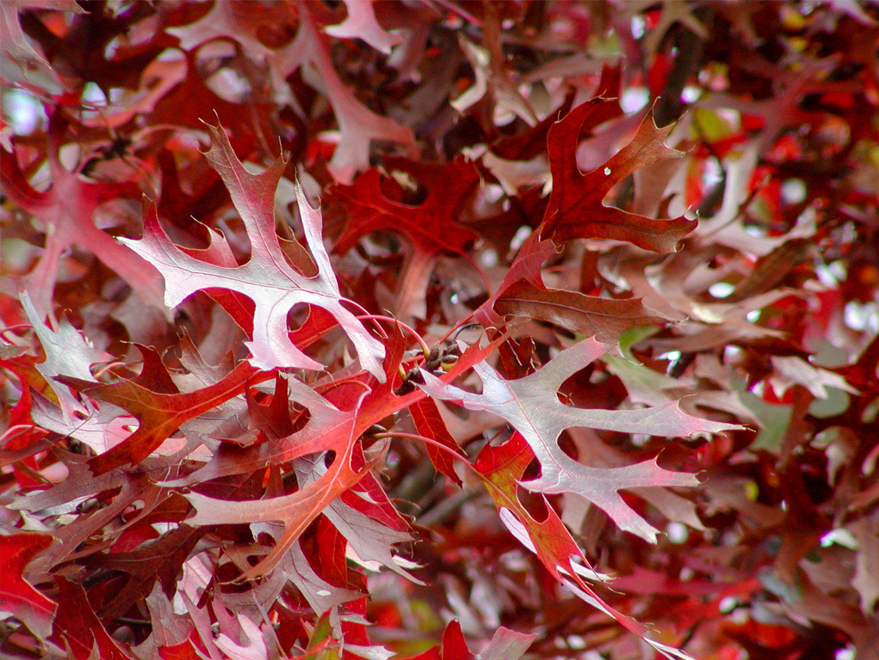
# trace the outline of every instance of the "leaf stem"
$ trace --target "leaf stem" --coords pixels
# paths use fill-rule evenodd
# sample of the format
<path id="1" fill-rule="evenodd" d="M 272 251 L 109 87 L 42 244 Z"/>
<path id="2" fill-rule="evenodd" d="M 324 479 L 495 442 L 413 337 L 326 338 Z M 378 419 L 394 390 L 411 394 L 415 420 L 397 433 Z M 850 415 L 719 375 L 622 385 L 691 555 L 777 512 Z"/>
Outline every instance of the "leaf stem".
<path id="1" fill-rule="evenodd" d="M 96 371 L 92 376 L 97 379 L 99 378 L 110 369 L 114 367 L 123 367 L 128 366 L 123 362 L 119 361 L 115 361 L 105 365 Z"/>
<path id="2" fill-rule="evenodd" d="M 34 424 L 17 424 L 10 427 L 0 435 L 0 447 L 7 442 L 7 441 L 20 436 L 29 431 L 42 428 Z"/>
<path id="3" fill-rule="evenodd" d="M 392 317 L 381 315 L 368 314 L 356 317 L 360 320 L 368 318 L 374 320 L 381 320 L 396 324 L 407 331 L 419 344 L 426 360 L 430 353 L 430 348 L 418 332 L 413 329 L 412 327 L 401 321 Z"/>
<path id="4" fill-rule="evenodd" d="M 371 436 L 378 439 L 397 437 L 405 439 L 421 441 L 421 442 L 432 445 L 449 454 L 454 458 L 460 461 L 466 466 L 478 475 L 479 473 L 466 457 L 456 452 L 452 449 L 435 440 L 422 435 L 404 432 L 400 432 L 388 431 L 389 432 L 378 433 Z"/>

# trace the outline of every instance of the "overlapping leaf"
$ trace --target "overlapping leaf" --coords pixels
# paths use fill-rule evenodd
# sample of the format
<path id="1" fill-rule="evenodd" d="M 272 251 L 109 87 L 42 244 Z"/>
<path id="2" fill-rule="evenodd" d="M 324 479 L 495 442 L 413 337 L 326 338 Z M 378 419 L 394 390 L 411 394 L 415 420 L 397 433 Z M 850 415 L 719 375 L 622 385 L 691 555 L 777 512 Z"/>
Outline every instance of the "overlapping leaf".
<path id="1" fill-rule="evenodd" d="M 248 579 L 264 575 L 277 565 L 306 528 L 334 501 L 368 474 L 370 465 L 355 466 L 359 446 L 355 441 L 365 428 L 363 419 L 358 419 L 359 403 L 352 411 L 341 411 L 303 384 L 293 390 L 309 408 L 311 416 L 305 428 L 280 442 L 262 445 L 235 460 L 220 454 L 213 461 L 190 477 L 190 481 L 198 481 L 231 473 L 244 472 L 279 464 L 307 455 L 331 451 L 336 454 L 330 466 L 318 469 L 318 477 L 309 479 L 294 493 L 265 500 L 253 500 L 230 502 L 191 492 L 186 496 L 196 509 L 196 515 L 186 521 L 189 525 L 246 524 L 265 522 L 282 522 L 285 528 L 272 551 L 261 563 L 245 572 L 242 578 Z"/>
<path id="2" fill-rule="evenodd" d="M 154 265 L 165 278 L 165 304 L 174 308 L 195 291 L 217 288 L 230 290 L 247 296 L 254 302 L 253 336 L 248 345 L 252 353 L 251 364 L 262 369 L 285 367 L 323 369 L 322 365 L 303 353 L 288 337 L 287 314 L 294 305 L 305 303 L 320 306 L 334 316 L 354 344 L 363 366 L 381 381 L 384 377 L 380 362 L 385 352 L 380 342 L 371 336 L 353 314 L 346 308 L 321 238 L 321 213 L 310 206 L 301 189 L 297 187 L 297 200 L 306 240 L 318 272 L 315 277 L 304 277 L 288 263 L 275 230 L 274 209 L 275 191 L 284 166 L 280 160 L 256 176 L 246 170 L 236 156 L 222 126 L 209 126 L 213 137 L 212 147 L 206 155 L 229 189 L 234 204 L 246 228 L 252 249 L 249 261 L 241 266 L 230 266 L 231 253 L 223 238 L 219 238 L 205 251 L 183 249 L 174 245 L 160 225 L 153 206 L 148 204 L 144 227 L 144 237 L 141 241 L 123 240 L 127 245 Z"/>
<path id="3" fill-rule="evenodd" d="M 666 220 L 653 219 L 604 205 L 603 201 L 613 187 L 639 168 L 664 160 L 682 157 L 682 153 L 669 148 L 663 144 L 672 127 L 658 129 L 649 115 L 642 121 L 633 140 L 603 165 L 583 175 L 578 168 L 576 152 L 583 124 L 592 127 L 615 116 L 618 108 L 615 100 L 596 98 L 575 108 L 549 130 L 548 148 L 553 184 L 553 188 L 540 230 L 542 237 L 551 236 L 560 243 L 576 238 L 593 238 L 626 241 L 644 249 L 660 252 L 674 251 L 680 240 L 695 228 L 696 223 L 683 217 Z"/>
<path id="4" fill-rule="evenodd" d="M 518 380 L 506 381 L 491 367 L 482 362 L 474 367 L 482 382 L 482 393 L 478 394 L 460 389 L 428 373 L 424 373 L 425 383 L 421 388 L 432 396 L 458 403 L 470 410 L 488 410 L 501 416 L 522 435 L 533 451 L 541 467 L 541 477 L 522 484 L 530 490 L 546 493 L 572 492 L 581 495 L 605 511 L 621 529 L 631 532 L 649 541 L 655 541 L 656 531 L 619 496 L 619 490 L 650 486 L 695 486 L 699 483 L 695 476 L 661 469 L 654 461 L 613 469 L 588 467 L 568 456 L 557 444 L 561 431 L 575 426 L 669 437 L 687 436 L 699 433 L 717 433 L 737 426 L 692 417 L 681 411 L 677 402 L 634 410 L 583 410 L 564 405 L 556 393 L 565 380 L 605 353 L 610 347 L 591 339 L 585 339 L 562 352 L 538 371 Z"/>
<path id="5" fill-rule="evenodd" d="M 28 564 L 36 555 L 50 546 L 53 539 L 48 535 L 33 533 L 21 533 L 13 535 L 0 537 L 0 576 L 0 611 L 11 614 L 25 623 L 41 640 L 49 636 L 57 604 L 26 581 L 23 574 Z"/>
<path id="6" fill-rule="evenodd" d="M 140 422 L 138 429 L 119 444 L 89 461 L 94 475 L 99 475 L 126 464 L 134 465 L 148 456 L 178 429 L 182 423 L 213 409 L 225 401 L 243 392 L 246 383 L 256 370 L 244 361 L 219 382 L 196 391 L 183 393 L 179 392 L 153 349 L 141 348 L 144 358 L 143 371 L 138 377 L 109 384 L 98 384 L 66 376 L 57 378 L 63 383 L 74 386 L 89 396 L 118 406 L 133 414 Z"/>
<path id="7" fill-rule="evenodd" d="M 370 233 L 385 230 L 405 236 L 410 245 L 396 295 L 395 312 L 405 316 L 424 316 L 425 291 L 437 259 L 445 254 L 466 256 L 466 250 L 477 238 L 477 233 L 456 221 L 455 211 L 479 180 L 478 172 L 471 163 L 456 161 L 444 166 L 427 167 L 416 164 L 411 165 L 416 175 L 420 175 L 428 191 L 426 199 L 419 206 L 410 206 L 390 199 L 381 192 L 379 171 L 373 169 L 359 176 L 351 186 L 337 185 L 332 190 L 332 198 L 340 203 L 348 214 L 345 229 L 334 247 L 335 251 L 343 253 L 352 248 L 358 240 Z"/>
<path id="8" fill-rule="evenodd" d="M 869 658 L 877 639 L 876 534 L 876 277 L 875 172 L 879 14 L 869 3 L 660 3 L 335 2 L 79 3 L 66 0 L 8 0 L 0 9 L 2 95 L 0 229 L 0 496 L 6 504 L 0 523 L 0 655 L 91 657 L 385 659 L 395 653 L 424 660 L 507 660 L 522 657 L 651 655 L 626 629 L 668 657 L 801 656 L 821 652 Z M 159 272 L 112 236 L 139 234 L 136 196 L 147 190 L 144 240 L 125 242 L 162 268 L 174 314 L 164 306 Z M 310 194 L 322 194 L 337 247 L 330 262 L 321 242 L 321 219 L 292 182 L 294 171 Z M 172 244 L 191 214 L 208 224 L 206 250 Z M 627 327 L 650 324 L 619 356 L 596 359 Z M 751 420 L 761 427 L 684 441 L 657 437 L 710 431 Z M 217 112 L 208 159 L 197 150 L 204 115 Z M 292 162 L 253 169 L 277 140 Z M 605 593 L 586 561 L 621 578 Z M 670 521 L 655 547 L 643 542 L 660 515 Z M 387 312 L 415 319 L 410 329 L 378 319 Z M 474 473 L 494 502 L 502 524 L 486 509 Z M 698 234 L 681 214 L 686 206 L 700 219 Z M 658 127 L 636 105 L 652 102 Z M 699 489 L 678 494 L 666 487 L 694 483 Z M 581 599 L 558 598 L 559 583 Z"/>
<path id="9" fill-rule="evenodd" d="M 64 254 L 74 245 L 80 246 L 96 255 L 131 286 L 145 304 L 161 307 L 161 285 L 157 273 L 153 268 L 134 258 L 128 249 L 120 245 L 107 233 L 94 224 L 94 217 L 99 207 L 107 202 L 138 194 L 140 189 L 132 182 L 102 182 L 88 181 L 65 168 L 59 160 L 58 146 L 53 139 L 46 158 L 53 185 L 46 191 L 36 191 L 22 172 L 14 155 L 4 155 L 0 160 L 0 178 L 5 194 L 30 213 L 46 228 L 45 250 L 38 264 L 28 276 L 26 286 L 38 314 L 44 316 L 52 311 L 51 300 L 59 273 L 59 265 Z M 62 130 L 63 120 L 54 119 L 52 123 L 56 131 Z"/>

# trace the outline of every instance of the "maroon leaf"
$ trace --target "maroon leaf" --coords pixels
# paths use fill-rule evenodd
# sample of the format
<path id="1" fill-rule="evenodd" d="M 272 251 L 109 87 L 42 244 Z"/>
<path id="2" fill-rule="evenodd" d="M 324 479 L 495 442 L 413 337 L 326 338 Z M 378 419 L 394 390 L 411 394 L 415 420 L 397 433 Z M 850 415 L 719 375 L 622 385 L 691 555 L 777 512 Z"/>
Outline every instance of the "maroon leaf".
<path id="1" fill-rule="evenodd" d="M 427 198 L 419 206 L 409 206 L 390 199 L 381 192 L 379 171 L 372 169 L 361 175 L 349 186 L 336 185 L 332 190 L 332 199 L 341 204 L 348 216 L 345 228 L 333 250 L 342 254 L 351 249 L 361 238 L 372 232 L 387 230 L 404 235 L 411 245 L 400 278 L 400 284 L 396 293 L 396 313 L 403 315 L 424 316 L 425 290 L 438 258 L 446 254 L 468 258 L 465 250 L 477 239 L 477 234 L 456 221 L 455 212 L 465 197 L 479 181 L 478 172 L 471 163 L 456 161 L 440 167 L 415 167 L 415 174 L 428 189 Z"/>
<path id="2" fill-rule="evenodd" d="M 574 89 L 571 89 L 566 96 L 562 105 L 547 115 L 542 121 L 525 131 L 498 140 L 490 146 L 493 153 L 506 160 L 530 160 L 547 149 L 548 136 L 553 126 L 570 112 L 575 96 Z M 619 98 L 622 70 L 621 64 L 611 66 L 606 64 L 602 69 L 599 84 L 594 96 L 613 102 Z M 617 104 L 610 103 L 608 113 L 612 117 L 622 114 L 622 108 Z M 593 127 L 590 122 L 582 127 L 589 132 Z"/>
<path id="3" fill-rule="evenodd" d="M 665 654 L 673 651 L 647 636 L 647 629 L 636 621 L 610 606 L 587 584 L 586 580 L 605 580 L 609 578 L 595 572 L 589 565 L 581 550 L 556 512 L 544 498 L 542 502 L 547 514 L 537 521 L 520 501 L 516 492 L 523 474 L 535 455 L 519 432 L 515 432 L 511 438 L 501 445 L 486 445 L 478 456 L 475 466 L 496 506 L 502 521 L 510 532 L 527 548 L 535 553 L 553 577 L 568 587 L 581 598 L 617 621 L 633 633 Z M 523 652 L 534 638 L 510 639 L 510 642 L 524 645 Z"/>
<path id="4" fill-rule="evenodd" d="M 59 602 L 63 604 L 59 609 L 55 622 L 54 631 L 52 639 L 62 647 L 68 647 L 74 660 L 90 660 L 96 655 L 103 660 L 131 660 L 134 656 L 128 653 L 117 641 L 112 638 L 94 612 L 82 587 L 64 578 L 56 578 L 59 592 Z"/>
<path id="5" fill-rule="evenodd" d="M 641 167 L 670 158 L 683 157 L 682 153 L 666 147 L 664 141 L 673 126 L 657 129 L 649 116 L 643 120 L 633 140 L 602 166 L 584 174 L 578 170 L 576 153 L 582 126 L 592 127 L 616 115 L 615 101 L 598 98 L 578 106 L 549 131 L 548 148 L 553 181 L 553 188 L 540 230 L 542 237 L 549 236 L 560 243 L 576 238 L 595 238 L 625 241 L 642 248 L 658 252 L 674 252 L 680 240 L 695 228 L 696 222 L 681 217 L 669 220 L 656 220 L 603 205 L 603 201 L 613 186 Z"/>
<path id="6" fill-rule="evenodd" d="M 421 660 L 547 660 L 558 656 L 770 658 L 872 656 L 879 635 L 876 461 L 879 268 L 875 163 L 879 16 L 871 3 L 838 0 L 791 12 L 790 3 L 571 2 L 341 1 L 100 2 L 0 0 L 0 244 L 0 655 L 14 657 L 351 660 L 414 656 Z M 663 438 L 724 429 L 713 438 Z"/>
<path id="7" fill-rule="evenodd" d="M 638 299 L 615 300 L 586 295 L 573 291 L 549 289 L 534 285 L 526 281 L 521 281 L 503 290 L 493 307 L 498 313 L 522 318 L 542 320 L 588 337 L 593 337 L 604 344 L 617 341 L 621 333 L 634 326 L 655 323 L 663 323 L 666 319 L 650 314 Z"/>
<path id="8" fill-rule="evenodd" d="M 588 566 L 582 552 L 557 514 L 543 498 L 548 515 L 543 520 L 537 521 L 518 499 L 516 491 L 523 474 L 535 455 L 519 432 L 515 432 L 512 437 L 501 445 L 487 444 L 478 455 L 475 466 L 500 513 L 502 521 L 518 540 L 535 553 L 553 577 L 561 582 L 564 575 L 576 576 L 570 558 L 575 557 Z"/>
<path id="9" fill-rule="evenodd" d="M 202 535 L 201 531 L 186 527 L 179 527 L 159 539 L 147 541 L 134 550 L 127 552 L 114 551 L 108 555 L 99 554 L 88 556 L 87 566 L 104 570 L 119 570 L 127 576 L 114 592 L 112 598 L 101 607 L 101 616 L 113 619 L 123 615 L 131 608 L 131 604 L 147 598 L 156 583 L 161 584 L 167 596 L 172 595 L 181 565 L 187 560 L 191 551 Z"/>
<path id="10" fill-rule="evenodd" d="M 220 500 L 196 493 L 185 495 L 196 509 L 196 515 L 186 520 L 189 525 L 246 524 L 262 522 L 282 522 L 285 529 L 270 554 L 260 563 L 243 574 L 241 579 L 251 579 L 268 573 L 280 562 L 286 552 L 317 516 L 339 496 L 354 485 L 369 472 L 369 464 L 358 471 L 351 465 L 357 436 L 354 432 L 356 415 L 343 413 L 324 403 L 321 409 L 312 403 L 312 416 L 306 428 L 316 428 L 319 435 L 314 438 L 314 449 L 305 444 L 297 446 L 295 442 L 286 455 L 279 454 L 282 461 L 316 451 L 332 449 L 337 453 L 327 471 L 292 494 L 265 500 L 235 501 Z M 321 421 L 330 418 L 335 418 L 327 428 Z M 331 429 L 332 442 L 326 434 Z M 243 468 L 233 464 L 232 468 L 238 470 Z"/>

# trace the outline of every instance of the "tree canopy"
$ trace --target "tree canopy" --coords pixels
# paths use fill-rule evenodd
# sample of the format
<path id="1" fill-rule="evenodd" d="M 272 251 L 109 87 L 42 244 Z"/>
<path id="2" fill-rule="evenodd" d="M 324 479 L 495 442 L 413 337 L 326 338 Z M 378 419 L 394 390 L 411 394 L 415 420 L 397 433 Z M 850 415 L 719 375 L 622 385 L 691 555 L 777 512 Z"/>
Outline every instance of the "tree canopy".
<path id="1" fill-rule="evenodd" d="M 879 6 L 855 0 L 766 2 L 730 1 L 209 0 L 205 2 L 10 0 L 0 5 L 0 214 L 0 655 L 7 658 L 413 660 L 879 659 L 879 198 Z"/>

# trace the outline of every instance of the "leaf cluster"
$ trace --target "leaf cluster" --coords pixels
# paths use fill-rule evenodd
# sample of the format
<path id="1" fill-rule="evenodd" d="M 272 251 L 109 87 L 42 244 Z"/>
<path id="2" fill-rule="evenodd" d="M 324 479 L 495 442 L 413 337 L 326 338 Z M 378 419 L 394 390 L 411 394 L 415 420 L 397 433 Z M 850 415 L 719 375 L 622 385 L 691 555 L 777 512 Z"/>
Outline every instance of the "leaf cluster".
<path id="1" fill-rule="evenodd" d="M 515 660 L 519 658 L 876 658 L 879 542 L 879 250 L 879 111 L 879 11 L 858 2 L 405 2 L 401 0 L 165 2 L 18 0 L 0 5 L 2 43 L 0 341 L 0 656 L 14 658 Z"/>

